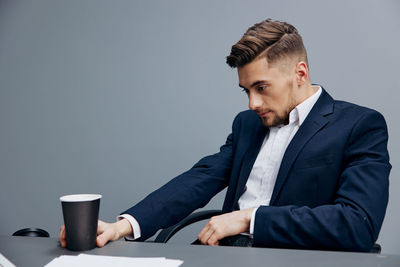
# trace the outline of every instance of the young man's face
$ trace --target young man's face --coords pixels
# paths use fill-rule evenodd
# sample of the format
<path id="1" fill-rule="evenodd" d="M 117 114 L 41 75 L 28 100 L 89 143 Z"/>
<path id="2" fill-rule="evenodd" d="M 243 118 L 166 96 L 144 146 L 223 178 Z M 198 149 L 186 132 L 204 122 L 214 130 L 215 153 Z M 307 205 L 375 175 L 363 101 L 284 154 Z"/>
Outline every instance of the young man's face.
<path id="1" fill-rule="evenodd" d="M 270 67 L 265 57 L 261 57 L 256 59 L 249 63 L 243 66 L 238 68 L 239 82 L 239 86 L 242 87 L 247 94 L 249 99 L 249 108 L 257 113 L 265 126 L 270 127 L 288 123 L 289 113 L 298 103 L 297 91 L 298 91 L 294 66 L 293 67 L 293 71 L 280 68 L 274 65 Z"/>

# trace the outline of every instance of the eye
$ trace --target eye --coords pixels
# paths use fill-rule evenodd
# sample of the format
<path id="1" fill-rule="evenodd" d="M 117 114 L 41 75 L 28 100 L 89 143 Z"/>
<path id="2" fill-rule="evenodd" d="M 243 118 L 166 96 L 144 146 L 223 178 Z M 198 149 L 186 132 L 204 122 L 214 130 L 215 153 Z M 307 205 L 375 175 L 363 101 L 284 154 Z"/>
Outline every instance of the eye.
<path id="1" fill-rule="evenodd" d="M 249 90 L 244 88 L 241 90 L 247 94 L 249 94 Z"/>
<path id="2" fill-rule="evenodd" d="M 265 85 L 261 85 L 263 86 L 258 86 L 257 89 L 257 91 L 262 92 L 266 89 L 267 86 Z"/>

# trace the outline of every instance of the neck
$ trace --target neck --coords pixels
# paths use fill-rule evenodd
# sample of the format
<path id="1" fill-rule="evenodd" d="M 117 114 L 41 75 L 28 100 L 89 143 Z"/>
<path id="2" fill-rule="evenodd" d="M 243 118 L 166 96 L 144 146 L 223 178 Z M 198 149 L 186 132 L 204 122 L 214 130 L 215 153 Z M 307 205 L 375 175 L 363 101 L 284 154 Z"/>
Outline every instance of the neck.
<path id="1" fill-rule="evenodd" d="M 307 99 L 314 94 L 318 90 L 318 86 L 312 86 L 311 83 L 305 83 L 304 85 L 299 88 L 299 93 L 298 98 L 297 105 L 301 103 Z"/>

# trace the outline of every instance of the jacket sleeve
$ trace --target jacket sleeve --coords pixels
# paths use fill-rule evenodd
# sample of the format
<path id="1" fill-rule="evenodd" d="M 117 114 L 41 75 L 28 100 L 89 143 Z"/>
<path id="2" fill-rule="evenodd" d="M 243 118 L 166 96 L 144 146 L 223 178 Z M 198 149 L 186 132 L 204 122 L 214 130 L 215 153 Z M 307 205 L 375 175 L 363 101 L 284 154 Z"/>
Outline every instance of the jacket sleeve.
<path id="1" fill-rule="evenodd" d="M 155 234 L 159 229 L 163 229 L 175 224 L 197 209 L 203 207 L 219 192 L 227 186 L 232 166 L 232 157 L 234 133 L 233 129 L 225 143 L 220 149 L 219 153 L 204 157 L 194 165 L 191 169 L 176 177 L 160 188 L 149 195 L 136 205 L 120 214 L 128 214 L 134 217 L 139 223 L 141 230 L 141 234 L 140 241 L 145 240 Z M 235 128 L 237 124 L 235 119 L 232 127 Z"/>
<path id="2" fill-rule="evenodd" d="M 382 115 L 377 112 L 368 109 L 354 125 L 348 140 L 344 154 L 344 163 L 334 201 L 328 205 L 323 205 L 312 208 L 305 206 L 262 206 L 258 208 L 255 218 L 254 242 L 257 246 L 326 249 L 360 251 L 369 251 L 376 240 L 382 224 L 388 201 L 388 195 L 389 175 L 391 167 L 387 147 L 388 136 L 386 124 Z"/>

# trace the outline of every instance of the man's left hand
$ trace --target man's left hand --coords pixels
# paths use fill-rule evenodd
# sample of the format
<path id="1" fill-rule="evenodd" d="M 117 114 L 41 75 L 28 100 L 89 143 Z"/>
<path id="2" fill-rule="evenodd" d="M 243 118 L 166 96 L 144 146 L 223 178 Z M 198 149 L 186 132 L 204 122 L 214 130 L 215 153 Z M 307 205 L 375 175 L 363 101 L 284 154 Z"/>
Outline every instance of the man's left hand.
<path id="1" fill-rule="evenodd" d="M 205 245 L 218 245 L 220 240 L 225 237 L 239 234 L 248 231 L 249 229 L 252 213 L 255 208 L 248 209 L 235 211 L 217 216 L 212 217 L 209 221 L 201 231 L 198 236 L 200 242 Z"/>

